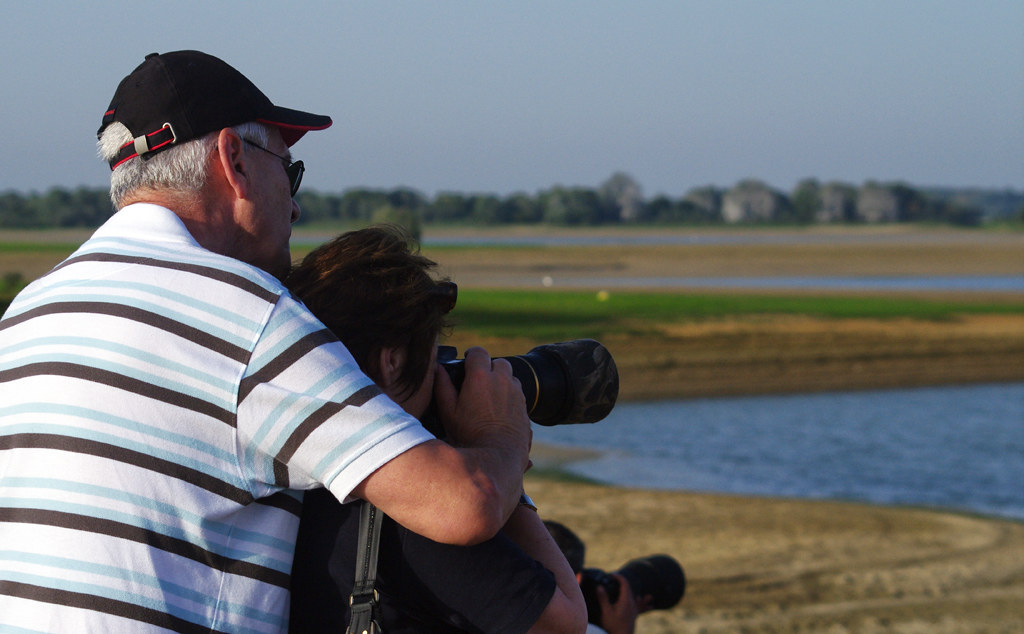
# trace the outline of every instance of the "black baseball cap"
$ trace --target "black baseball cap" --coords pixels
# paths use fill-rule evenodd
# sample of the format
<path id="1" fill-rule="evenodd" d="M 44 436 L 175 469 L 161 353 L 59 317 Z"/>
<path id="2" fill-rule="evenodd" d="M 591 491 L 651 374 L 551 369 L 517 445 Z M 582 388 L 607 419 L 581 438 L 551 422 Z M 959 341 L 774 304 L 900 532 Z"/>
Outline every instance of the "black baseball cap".
<path id="1" fill-rule="evenodd" d="M 123 162 L 138 156 L 145 159 L 162 150 L 220 129 L 254 121 L 273 126 L 279 129 L 286 144 L 290 147 L 308 131 L 325 129 L 333 123 L 330 117 L 276 106 L 247 78 L 222 60 L 198 51 L 186 50 L 161 54 L 153 53 L 120 82 L 97 132 L 98 138 L 109 124 L 115 121 L 122 122 L 131 132 L 135 141 L 125 145 L 110 162 L 111 170 Z"/>

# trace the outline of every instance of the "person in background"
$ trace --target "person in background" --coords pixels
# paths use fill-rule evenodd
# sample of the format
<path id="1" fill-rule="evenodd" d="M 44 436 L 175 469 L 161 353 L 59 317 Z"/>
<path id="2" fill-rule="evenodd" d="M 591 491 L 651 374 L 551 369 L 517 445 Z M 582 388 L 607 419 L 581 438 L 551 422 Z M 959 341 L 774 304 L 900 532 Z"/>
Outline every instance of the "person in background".
<path id="1" fill-rule="evenodd" d="M 612 603 L 605 588 L 599 583 L 596 587 L 597 602 L 600 607 L 600 614 L 589 620 L 586 632 L 590 634 L 634 634 L 638 616 L 650 609 L 651 596 L 635 597 L 632 591 L 620 592 L 616 601 Z M 563 524 L 545 519 L 544 525 L 566 558 L 578 580 L 582 580 L 585 556 L 585 544 L 573 531 Z M 621 574 L 611 573 L 619 582 L 619 587 L 629 589 L 630 585 Z"/>
<path id="2" fill-rule="evenodd" d="M 495 538 L 471 547 L 442 545 L 384 518 L 381 530 L 376 588 L 379 592 L 379 623 L 386 633 L 419 632 L 584 632 L 586 609 L 575 576 L 533 507 L 521 503 Z M 431 278 L 435 263 L 412 250 L 412 238 L 397 226 L 385 225 L 345 233 L 312 251 L 291 273 L 285 283 L 347 346 L 362 369 L 413 416 L 422 417 L 432 403 L 434 381 L 448 379 L 436 362 L 438 337 L 447 327 L 446 314 L 456 306 L 457 288 L 453 282 Z M 349 597 L 353 590 L 360 505 L 343 504 L 321 491 L 309 491 L 305 497 L 293 572 L 292 631 L 310 633 L 344 631 L 350 617 Z M 457 429 L 440 431 L 457 446 L 461 441 Z"/>
<path id="3" fill-rule="evenodd" d="M 214 631 L 278 632 L 287 629 L 290 579 L 303 490 L 325 488 L 339 500 L 363 498 L 423 535 L 448 543 L 473 544 L 492 538 L 518 510 L 531 435 L 522 391 L 508 364 L 479 349 L 468 352 L 466 383 L 458 394 L 450 383 L 439 385 L 439 415 L 459 441 L 458 447 L 437 439 L 361 372 L 348 350 L 278 281 L 290 268 L 289 233 L 300 212 L 294 199 L 305 167 L 290 151 L 303 134 L 331 126 L 330 117 L 276 106 L 243 74 L 220 59 L 194 50 L 150 55 L 118 85 L 97 133 L 100 155 L 111 168 L 111 197 L 117 211 L 76 253 L 17 295 L 0 322 L 0 630 L 41 632 Z"/>

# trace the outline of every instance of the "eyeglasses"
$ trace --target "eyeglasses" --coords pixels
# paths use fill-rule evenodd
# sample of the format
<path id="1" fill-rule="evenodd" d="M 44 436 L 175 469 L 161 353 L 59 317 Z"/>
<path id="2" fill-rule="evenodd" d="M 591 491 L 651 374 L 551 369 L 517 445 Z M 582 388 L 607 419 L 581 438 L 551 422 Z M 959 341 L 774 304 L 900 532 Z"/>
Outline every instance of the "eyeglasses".
<path id="1" fill-rule="evenodd" d="M 442 305 L 445 314 L 451 312 L 455 307 L 458 295 L 458 288 L 455 282 L 447 281 L 441 281 L 436 283 L 435 287 L 431 290 L 431 295 L 435 296 Z"/>
<path id="2" fill-rule="evenodd" d="M 242 139 L 247 143 L 281 160 L 284 165 L 285 171 L 290 183 L 291 191 L 291 197 L 295 197 L 300 186 L 304 170 L 304 165 L 302 161 L 290 161 L 286 158 L 273 152 L 266 148 L 259 145 L 252 141 L 247 139 Z"/>

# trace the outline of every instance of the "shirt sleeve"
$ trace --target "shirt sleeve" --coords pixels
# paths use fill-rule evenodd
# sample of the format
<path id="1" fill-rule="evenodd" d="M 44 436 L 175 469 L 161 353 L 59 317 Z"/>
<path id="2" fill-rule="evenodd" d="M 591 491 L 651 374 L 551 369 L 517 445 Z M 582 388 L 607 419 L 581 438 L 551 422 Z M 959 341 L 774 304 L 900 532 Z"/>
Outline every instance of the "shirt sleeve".
<path id="1" fill-rule="evenodd" d="M 433 438 L 417 420 L 388 398 L 360 369 L 346 347 L 300 303 L 286 293 L 275 304 L 239 382 L 237 421 L 238 450 L 244 477 L 252 483 L 258 498 L 284 488 L 301 489 L 328 486 L 343 500 L 357 484 L 382 465 L 412 447 Z"/>

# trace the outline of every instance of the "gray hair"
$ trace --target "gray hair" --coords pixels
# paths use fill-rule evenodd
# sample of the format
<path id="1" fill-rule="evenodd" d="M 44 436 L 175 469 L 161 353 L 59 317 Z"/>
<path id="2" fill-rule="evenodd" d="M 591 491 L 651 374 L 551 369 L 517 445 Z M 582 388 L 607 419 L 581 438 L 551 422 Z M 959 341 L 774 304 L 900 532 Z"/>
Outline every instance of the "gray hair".
<path id="1" fill-rule="evenodd" d="M 115 208 L 120 209 L 130 194 L 141 189 L 168 189 L 180 192 L 197 192 L 205 186 L 208 176 L 208 158 L 216 148 L 219 130 L 156 153 L 146 160 L 132 159 L 123 162 L 111 172 L 110 198 Z M 132 133 L 121 122 L 113 122 L 106 127 L 98 142 L 98 154 L 103 161 L 109 162 L 125 144 L 133 142 Z M 264 124 L 249 122 L 233 127 L 240 137 L 257 143 L 265 147 L 269 142 L 270 131 Z"/>

